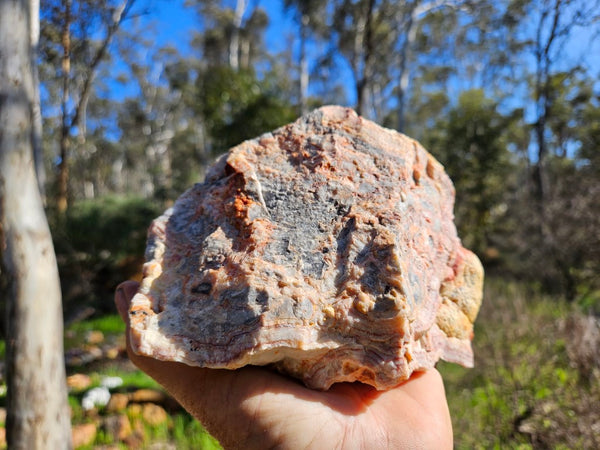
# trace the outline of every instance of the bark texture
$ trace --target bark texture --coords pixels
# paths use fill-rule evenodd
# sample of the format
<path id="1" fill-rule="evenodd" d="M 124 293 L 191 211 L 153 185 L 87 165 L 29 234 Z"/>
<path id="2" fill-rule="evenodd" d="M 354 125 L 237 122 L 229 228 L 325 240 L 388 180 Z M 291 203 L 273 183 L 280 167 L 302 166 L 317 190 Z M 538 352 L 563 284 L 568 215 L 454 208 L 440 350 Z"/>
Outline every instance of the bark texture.
<path id="1" fill-rule="evenodd" d="M 33 134 L 32 123 L 34 96 L 30 33 L 31 5 L 25 0 L 1 0 L 0 5 L 0 248 L 2 254 L 2 275 L 7 278 L 8 288 L 5 293 L 7 305 L 7 335 L 6 358 L 8 392 L 6 429 L 9 448 L 20 449 L 59 449 L 71 447 L 70 421 L 66 390 L 63 348 L 63 331 L 60 286 L 52 242 L 39 191 L 34 168 L 32 145 Z"/>

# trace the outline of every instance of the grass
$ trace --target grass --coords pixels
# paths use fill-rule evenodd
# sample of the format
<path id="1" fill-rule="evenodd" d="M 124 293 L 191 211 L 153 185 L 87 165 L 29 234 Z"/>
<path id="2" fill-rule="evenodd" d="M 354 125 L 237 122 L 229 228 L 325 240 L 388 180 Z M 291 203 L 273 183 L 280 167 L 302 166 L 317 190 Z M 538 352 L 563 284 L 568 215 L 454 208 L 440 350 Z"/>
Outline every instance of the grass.
<path id="1" fill-rule="evenodd" d="M 180 414 L 173 417 L 173 422 L 172 436 L 177 449 L 185 450 L 200 449 L 204 449 L 208 450 L 213 449 L 221 449 L 220 445 L 207 433 L 199 422 L 190 418 L 189 415 Z"/>
<path id="2" fill-rule="evenodd" d="M 119 314 L 109 314 L 104 316 L 98 317 L 83 321 L 72 323 L 65 328 L 65 348 L 67 349 L 79 346 L 86 341 L 88 333 L 95 331 L 101 331 L 105 338 L 115 340 L 122 339 L 125 331 L 125 325 Z"/>
<path id="3" fill-rule="evenodd" d="M 182 409 L 171 411 L 166 422 L 156 425 L 149 424 L 139 412 L 134 409 L 128 408 L 120 414 L 126 415 L 138 436 L 141 432 L 141 444 L 143 448 L 153 443 L 166 443 L 173 444 L 178 449 L 202 449 L 206 450 L 221 449 L 220 445 L 205 431 L 201 424 Z M 118 376 L 123 380 L 123 384 L 110 392 L 129 392 L 139 389 L 161 389 L 157 383 L 144 373 L 136 369 L 132 370 L 114 367 L 98 372 L 87 372 L 92 381 L 90 388 L 100 385 L 102 378 L 109 376 Z M 102 418 L 115 413 L 107 413 L 102 407 L 95 413 L 86 413 L 81 406 L 82 392 L 77 393 L 71 392 L 69 396 L 69 405 L 71 409 L 73 424 L 85 423 L 98 417 Z M 103 445 L 116 445 L 120 448 L 128 448 L 125 443 L 115 441 L 114 437 L 100 425 L 93 445 L 78 447 L 83 450 Z"/>
<path id="4" fill-rule="evenodd" d="M 90 331 L 101 331 L 104 335 L 109 334 L 120 335 L 124 333 L 125 329 L 125 325 L 119 314 L 110 314 L 100 317 L 94 318 L 89 320 L 73 323 L 66 329 L 81 335 Z"/>
<path id="5" fill-rule="evenodd" d="M 108 376 L 113 377 L 118 377 L 123 380 L 123 384 L 119 390 L 144 389 L 160 389 L 160 385 L 156 381 L 140 370 L 128 371 L 120 370 L 116 368 L 109 368 L 101 373 L 97 372 L 92 373 L 91 376 L 93 383 L 97 383 L 99 385 L 102 379 L 103 378 Z"/>
<path id="6" fill-rule="evenodd" d="M 140 414 L 127 408 L 125 413 L 133 427 L 143 436 L 142 446 L 146 446 L 152 443 L 166 443 L 173 444 L 178 449 L 204 449 L 209 450 L 221 448 L 217 442 L 205 431 L 201 424 L 183 410 L 172 411 L 166 422 L 158 425 L 152 425 L 146 422 Z M 66 328 L 65 349 L 78 348 L 86 345 L 87 336 L 93 331 L 100 331 L 104 336 L 104 342 L 124 342 L 125 325 L 118 314 L 110 314 L 71 324 Z M 128 364 L 124 365 L 116 361 L 112 363 L 103 364 L 99 370 L 91 370 L 85 366 L 76 368 L 77 372 L 85 372 L 91 379 L 91 384 L 88 389 L 99 386 L 104 377 L 118 377 L 123 380 L 123 384 L 111 392 L 129 392 L 139 389 L 161 389 L 157 382 L 141 371 Z M 84 423 L 90 420 L 89 413 L 85 412 L 81 406 L 81 402 L 84 392 L 70 392 L 69 397 L 69 403 L 72 413 L 72 424 Z M 123 442 L 115 442 L 114 437 L 100 426 L 93 445 L 80 447 L 82 450 L 91 449 L 95 446 L 108 445 L 116 445 L 120 448 L 128 448 Z M 102 418 L 106 412 L 101 408 L 98 412 Z"/>
<path id="7" fill-rule="evenodd" d="M 600 444 L 600 430 L 592 426 L 600 427 L 600 378 L 590 383 L 586 374 L 582 374 L 567 350 L 570 334 L 576 331 L 565 327 L 567 317 L 579 314 L 572 306 L 558 299 L 531 292 L 518 285 L 497 280 L 488 280 L 484 302 L 476 326 L 474 345 L 475 357 L 475 368 L 470 370 L 444 363 L 438 366 L 445 380 L 448 400 L 453 420 L 456 448 L 597 448 Z"/>

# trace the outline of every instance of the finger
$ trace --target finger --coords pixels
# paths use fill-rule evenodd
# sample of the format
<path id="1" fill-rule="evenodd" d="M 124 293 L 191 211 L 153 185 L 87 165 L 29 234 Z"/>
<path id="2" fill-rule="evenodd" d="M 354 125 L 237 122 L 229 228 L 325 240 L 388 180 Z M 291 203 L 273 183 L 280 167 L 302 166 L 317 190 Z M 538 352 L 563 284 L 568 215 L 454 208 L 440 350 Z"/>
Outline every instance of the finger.
<path id="1" fill-rule="evenodd" d="M 135 294 L 139 286 L 139 283 L 132 281 L 125 281 L 118 286 L 116 290 L 115 297 L 115 303 L 118 311 L 123 321 L 128 325 L 128 312 L 129 306 L 131 299 Z"/>

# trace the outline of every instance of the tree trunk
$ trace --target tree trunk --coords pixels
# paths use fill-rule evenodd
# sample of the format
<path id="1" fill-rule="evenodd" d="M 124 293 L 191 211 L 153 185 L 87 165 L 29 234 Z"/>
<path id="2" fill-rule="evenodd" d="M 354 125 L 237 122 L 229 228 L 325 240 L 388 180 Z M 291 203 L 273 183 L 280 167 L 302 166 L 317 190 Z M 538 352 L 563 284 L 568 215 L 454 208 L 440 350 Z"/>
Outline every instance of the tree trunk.
<path id="1" fill-rule="evenodd" d="M 364 37 L 362 42 L 363 60 L 362 69 L 360 78 L 356 84 L 357 104 L 356 110 L 358 114 L 368 117 L 368 112 L 366 109 L 367 106 L 368 86 L 371 81 L 374 48 L 373 37 L 373 14 L 375 6 L 375 0 L 368 0 L 364 29 Z"/>
<path id="2" fill-rule="evenodd" d="M 540 232 L 545 241 L 547 230 L 545 226 L 546 192 L 544 166 L 548 150 L 546 135 L 547 122 L 549 117 L 550 87 L 550 79 L 551 67 L 554 63 L 551 57 L 553 45 L 558 34 L 561 12 L 562 0 L 556 0 L 551 8 L 546 8 L 541 12 L 536 32 L 535 47 L 535 58 L 536 62 L 535 83 L 536 121 L 534 125 L 537 148 L 537 159 L 534 163 L 533 177 L 534 193 L 534 198 L 537 208 Z M 548 19 L 551 24 L 547 38 L 544 31 Z"/>
<path id="3" fill-rule="evenodd" d="M 39 189 L 43 204 L 46 205 L 46 189 L 45 191 L 46 175 L 43 154 L 42 127 L 42 118 L 40 102 L 39 79 L 37 64 L 37 60 L 40 30 L 39 17 L 39 0 L 31 0 L 30 34 L 32 53 L 33 96 L 32 113 L 32 142 L 35 170 Z"/>
<path id="4" fill-rule="evenodd" d="M 299 84 L 299 102 L 301 115 L 304 115 L 308 113 L 308 107 L 307 102 L 309 78 L 308 67 L 308 62 L 306 54 L 306 45 L 308 32 L 308 28 L 310 21 L 310 17 L 306 14 L 301 15 L 300 32 L 300 44 L 299 67 L 300 71 Z"/>
<path id="5" fill-rule="evenodd" d="M 239 70 L 239 51 L 240 33 L 243 16 L 245 12 L 246 6 L 246 0 L 237 0 L 234 15 L 234 19 L 232 33 L 230 41 L 229 50 L 229 61 L 230 67 L 234 70 Z"/>
<path id="6" fill-rule="evenodd" d="M 403 132 L 406 125 L 406 100 L 411 76 L 410 63 L 411 54 L 417 35 L 418 24 L 421 19 L 431 12 L 439 8 L 446 7 L 456 7 L 456 1 L 448 0 L 436 0 L 429 2 L 424 2 L 421 0 L 417 0 L 406 7 L 409 9 L 404 12 L 400 9 L 401 17 L 399 21 L 404 27 L 399 32 L 404 34 L 404 40 L 399 50 L 399 55 L 400 59 L 399 64 L 398 84 L 397 127 L 398 131 Z"/>
<path id="7" fill-rule="evenodd" d="M 69 135 L 71 127 L 69 125 L 68 103 L 69 97 L 70 61 L 71 44 L 70 39 L 71 13 L 71 0 L 64 0 L 64 13 L 61 43 L 63 48 L 62 67 L 62 78 L 63 86 L 61 106 L 61 126 L 60 149 L 60 161 L 58 167 L 58 181 L 57 208 L 60 216 L 65 215 L 68 205 L 68 171 Z"/>
<path id="8" fill-rule="evenodd" d="M 65 379 L 61 298 L 57 267 L 48 226 L 44 213 L 33 165 L 32 136 L 32 106 L 34 99 L 31 47 L 29 25 L 31 6 L 28 0 L 0 0 L 0 131 L 0 245 L 2 252 L 2 274 L 7 280 L 8 289 L 3 293 L 7 301 L 7 333 L 6 360 L 8 393 L 6 430 L 9 449 L 56 449 L 71 448 L 71 438 Z"/>
<path id="9" fill-rule="evenodd" d="M 74 127 L 80 127 L 80 140 L 85 141 L 86 115 L 87 104 L 92 91 L 92 87 L 97 67 L 103 59 L 111 42 L 123 19 L 136 0 L 124 0 L 114 11 L 105 36 L 97 50 L 84 76 L 84 81 L 79 94 L 79 100 L 73 112 L 69 112 L 68 103 L 70 94 L 69 89 L 71 61 L 71 40 L 70 29 L 72 22 L 72 0 L 63 0 L 64 10 L 64 20 L 62 32 L 62 43 L 63 51 L 62 66 L 63 88 L 61 106 L 62 122 L 60 144 L 60 158 L 58 180 L 57 208 L 60 216 L 63 217 L 68 207 L 68 199 L 70 136 Z"/>
<path id="10" fill-rule="evenodd" d="M 403 133 L 405 126 L 405 119 L 406 93 L 408 89 L 410 78 L 410 71 L 408 67 L 410 52 L 415 42 L 417 28 L 416 24 L 417 20 L 417 3 L 411 7 L 406 20 L 404 32 L 405 38 L 401 47 L 400 52 L 399 77 L 398 89 L 397 124 L 397 130 Z"/>
<path id="11" fill-rule="evenodd" d="M 535 201 L 537 202 L 537 210 L 542 216 L 545 204 L 545 194 L 546 189 L 544 179 L 544 164 L 547 154 L 547 148 L 545 136 L 546 124 L 546 114 L 542 113 L 538 118 L 534 126 L 537 146 L 537 161 L 534 162 L 533 178 L 534 184 Z"/>

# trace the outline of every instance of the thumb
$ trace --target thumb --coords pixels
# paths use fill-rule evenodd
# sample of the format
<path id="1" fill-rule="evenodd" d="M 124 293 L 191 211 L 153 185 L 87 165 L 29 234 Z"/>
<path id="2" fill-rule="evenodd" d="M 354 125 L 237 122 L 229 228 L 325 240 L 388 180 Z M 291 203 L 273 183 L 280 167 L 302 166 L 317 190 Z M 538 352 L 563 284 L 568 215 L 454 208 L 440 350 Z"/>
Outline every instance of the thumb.
<path id="1" fill-rule="evenodd" d="M 140 284 L 134 281 L 127 281 L 122 283 L 117 287 L 115 295 L 115 304 L 120 315 L 122 319 L 126 324 L 129 328 L 128 312 L 130 301 L 137 291 Z"/>

